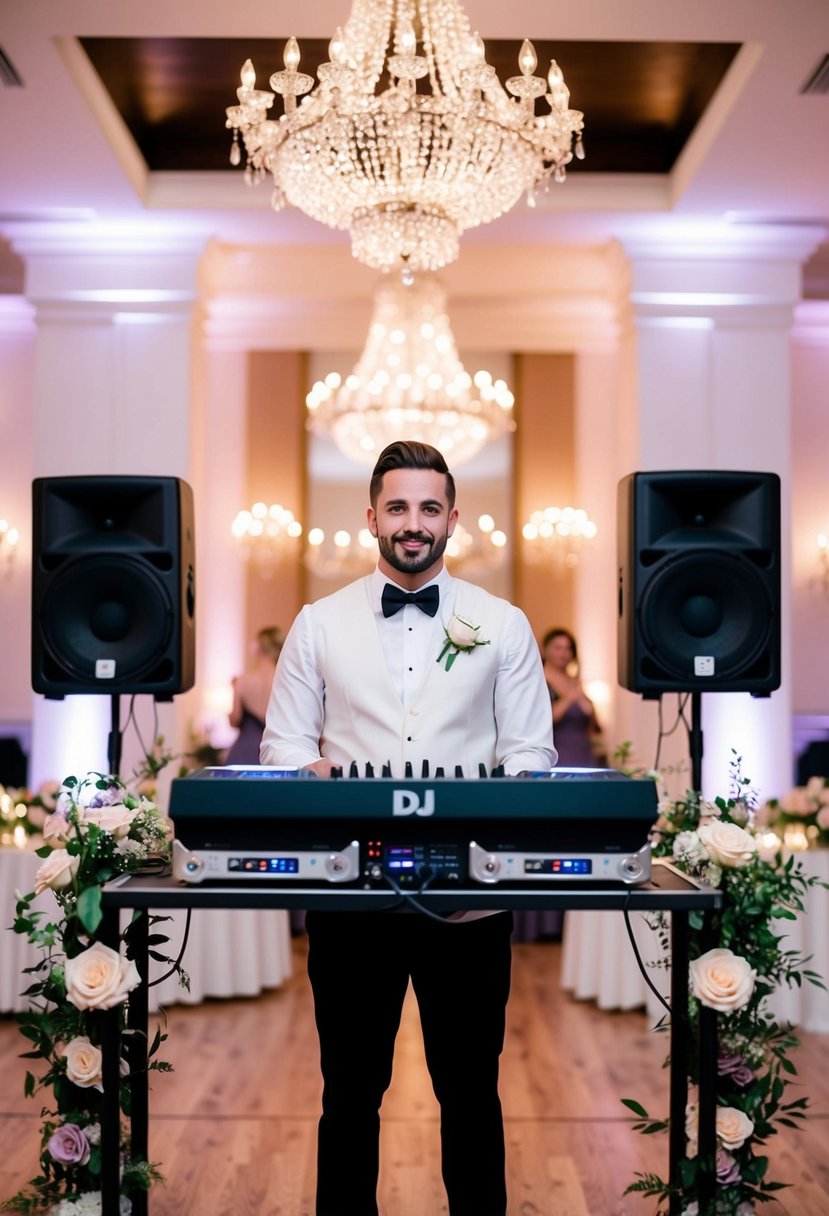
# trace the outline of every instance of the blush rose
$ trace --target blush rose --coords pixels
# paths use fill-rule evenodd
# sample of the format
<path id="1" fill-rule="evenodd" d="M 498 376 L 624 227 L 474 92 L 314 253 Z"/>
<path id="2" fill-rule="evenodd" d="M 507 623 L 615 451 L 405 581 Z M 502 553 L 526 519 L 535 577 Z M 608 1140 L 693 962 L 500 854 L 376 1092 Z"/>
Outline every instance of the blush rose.
<path id="1" fill-rule="evenodd" d="M 736 955 L 728 948 L 714 948 L 690 963 L 689 969 L 692 991 L 702 1004 L 719 1011 L 728 1013 L 742 1008 L 747 1004 L 754 992 L 756 974 L 743 957 Z"/>
<path id="2" fill-rule="evenodd" d="M 84 1088 L 96 1088 L 103 1093 L 102 1074 L 102 1053 L 99 1047 L 92 1044 L 87 1036 L 77 1036 L 67 1043 L 62 1051 L 66 1062 L 66 1074 L 68 1079 L 77 1086 Z"/>
<path id="3" fill-rule="evenodd" d="M 54 850 L 42 863 L 36 872 L 34 888 L 36 894 L 40 894 L 49 888 L 56 891 L 70 886 L 77 872 L 79 864 L 79 858 L 68 853 L 66 849 L 59 848 Z"/>
<path id="4" fill-rule="evenodd" d="M 140 976 L 134 962 L 101 943 L 97 942 L 80 954 L 66 961 L 64 969 L 67 999 L 79 1009 L 108 1009 L 122 1003 L 130 992 L 140 983 Z"/>
<path id="5" fill-rule="evenodd" d="M 128 808 L 123 803 L 107 806 L 85 808 L 83 815 L 84 824 L 96 824 L 101 830 L 106 831 L 117 838 L 122 838 L 128 835 L 133 820 L 137 812 Z"/>

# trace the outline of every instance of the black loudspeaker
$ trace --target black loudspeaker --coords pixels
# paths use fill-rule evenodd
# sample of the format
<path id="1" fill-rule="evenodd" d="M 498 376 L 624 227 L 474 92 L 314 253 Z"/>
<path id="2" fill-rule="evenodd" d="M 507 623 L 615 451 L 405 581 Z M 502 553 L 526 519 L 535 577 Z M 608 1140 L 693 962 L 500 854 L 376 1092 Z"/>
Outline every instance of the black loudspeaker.
<path id="1" fill-rule="evenodd" d="M 774 473 L 715 471 L 638 472 L 623 479 L 618 486 L 618 675 L 621 686 L 651 697 L 669 691 L 745 691 L 765 696 L 780 685 L 780 480 Z"/>
<path id="2" fill-rule="evenodd" d="M 148 693 L 163 701 L 193 686 L 195 675 L 195 559 L 193 500 L 190 486 L 175 477 L 126 476 L 73 476 L 35 479 L 33 487 L 32 687 L 49 698 L 82 693 Z"/>

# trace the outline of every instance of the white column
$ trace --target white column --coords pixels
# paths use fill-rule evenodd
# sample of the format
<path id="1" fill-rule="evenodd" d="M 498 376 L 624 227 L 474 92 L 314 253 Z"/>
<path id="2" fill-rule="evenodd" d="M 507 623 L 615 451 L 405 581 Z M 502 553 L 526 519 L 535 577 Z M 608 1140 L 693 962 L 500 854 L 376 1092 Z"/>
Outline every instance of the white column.
<path id="1" fill-rule="evenodd" d="M 19 541 L 10 560 L 0 546 L 0 729 L 21 739 L 24 750 L 28 750 L 30 734 L 30 593 L 32 434 L 29 422 L 33 412 L 33 372 L 36 334 L 33 308 L 21 295 L 0 295 L 0 446 L 3 468 L 0 484 L 0 517 L 19 532 Z"/>
<path id="2" fill-rule="evenodd" d="M 740 693 L 710 693 L 702 698 L 704 739 L 703 792 L 710 797 L 727 791 L 732 748 L 743 758 L 743 771 L 766 797 L 788 788 L 791 764 L 790 525 L 789 503 L 791 478 L 789 339 L 793 310 L 800 296 L 800 267 L 823 235 L 810 229 L 728 228 L 679 244 L 631 242 L 624 246 L 631 263 L 631 303 L 634 328 L 638 430 L 634 466 L 621 472 L 685 469 L 726 469 L 777 472 L 782 483 L 782 687 L 766 699 Z M 645 729 L 655 710 L 628 706 L 632 729 Z"/>
<path id="3" fill-rule="evenodd" d="M 20 225 L 7 232 L 26 267 L 26 296 L 36 311 L 37 334 L 34 389 L 33 472 L 35 476 L 122 474 L 178 476 L 190 480 L 190 329 L 201 240 L 167 236 L 157 229 L 140 231 L 92 225 Z M 31 782 L 105 767 L 111 698 L 71 696 L 60 702 L 50 702 L 34 697 Z M 143 742 L 150 747 L 157 727 L 174 747 L 178 744 L 184 699 L 154 707 L 150 698 L 137 698 L 137 717 Z M 135 731 L 125 734 L 121 772 L 128 776 L 142 751 Z"/>

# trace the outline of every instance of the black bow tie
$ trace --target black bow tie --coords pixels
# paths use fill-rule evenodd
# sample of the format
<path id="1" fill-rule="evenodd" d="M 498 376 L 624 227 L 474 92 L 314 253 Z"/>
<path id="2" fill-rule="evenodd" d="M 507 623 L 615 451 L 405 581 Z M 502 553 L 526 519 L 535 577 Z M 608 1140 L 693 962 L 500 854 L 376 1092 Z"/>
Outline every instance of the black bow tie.
<path id="1" fill-rule="evenodd" d="M 384 587 L 382 593 L 382 608 L 384 617 L 391 617 L 407 604 L 414 604 L 430 617 L 434 617 L 438 611 L 439 601 L 439 589 L 437 585 L 429 586 L 418 592 L 407 592 L 388 582 Z"/>

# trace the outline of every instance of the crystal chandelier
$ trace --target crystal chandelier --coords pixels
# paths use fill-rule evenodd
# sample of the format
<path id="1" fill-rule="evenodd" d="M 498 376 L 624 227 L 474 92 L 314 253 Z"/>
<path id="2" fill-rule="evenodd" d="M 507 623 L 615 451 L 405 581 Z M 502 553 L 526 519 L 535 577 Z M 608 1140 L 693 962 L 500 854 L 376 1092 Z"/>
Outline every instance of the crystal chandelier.
<path id="1" fill-rule="evenodd" d="M 345 457 L 359 464 L 373 465 L 386 444 L 404 438 L 433 444 L 454 467 L 476 454 L 487 442 L 515 428 L 512 418 L 513 395 L 503 380 L 494 380 L 487 371 L 478 371 L 473 380 L 460 361 L 446 311 L 446 294 L 436 280 L 423 276 L 406 285 L 396 276 L 383 278 L 375 295 L 374 310 L 365 347 L 353 372 L 344 380 L 335 372 L 315 384 L 306 398 L 309 429 L 331 436 Z"/>
<path id="2" fill-rule="evenodd" d="M 248 183 L 273 175 L 275 210 L 289 203 L 329 227 L 350 231 L 354 257 L 374 269 L 436 270 L 457 258 L 460 233 L 489 222 L 511 209 L 526 190 L 531 202 L 535 187 L 563 179 L 572 156 L 582 157 L 583 114 L 569 108 L 569 91 L 554 59 L 545 78 L 534 74 L 538 62 L 532 43 L 524 40 L 518 56 L 519 75 L 507 79 L 505 89 L 486 60 L 483 40 L 471 30 L 459 0 L 354 0 L 350 15 L 328 45 L 330 61 L 319 65 L 318 80 L 298 70 L 300 51 L 295 37 L 285 43 L 284 68 L 269 76 L 272 92 L 255 88 L 256 74 L 250 59 L 243 66 L 237 104 L 228 108 L 226 126 L 234 131 L 230 163 L 241 163 L 240 133 L 246 154 Z M 277 119 L 267 117 L 276 93 L 282 95 L 285 112 Z M 537 99 L 545 101 L 549 112 L 535 116 Z"/>

